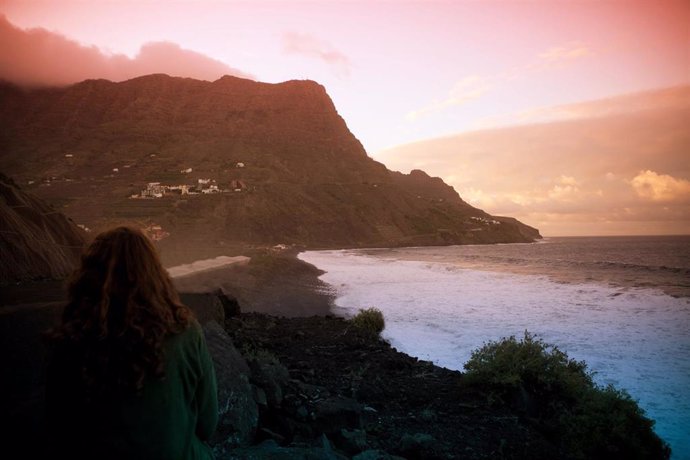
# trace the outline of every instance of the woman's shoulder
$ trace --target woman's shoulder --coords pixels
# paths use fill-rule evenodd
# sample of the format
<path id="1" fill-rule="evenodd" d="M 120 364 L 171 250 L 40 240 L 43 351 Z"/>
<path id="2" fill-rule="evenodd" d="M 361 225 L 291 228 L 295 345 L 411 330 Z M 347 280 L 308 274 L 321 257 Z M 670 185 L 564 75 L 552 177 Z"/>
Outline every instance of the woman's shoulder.
<path id="1" fill-rule="evenodd" d="M 173 373 L 178 372 L 187 372 L 184 370 L 191 370 L 196 374 L 202 373 L 201 364 L 208 352 L 205 343 L 205 339 L 202 327 L 197 320 L 192 320 L 186 329 L 176 334 L 169 336 L 166 341 L 164 347 L 169 372 Z"/>
<path id="2" fill-rule="evenodd" d="M 204 337 L 204 335 L 202 327 L 196 318 L 191 318 L 185 328 L 179 332 L 170 334 L 168 341 L 173 347 L 174 344 L 186 346 L 197 343 Z"/>

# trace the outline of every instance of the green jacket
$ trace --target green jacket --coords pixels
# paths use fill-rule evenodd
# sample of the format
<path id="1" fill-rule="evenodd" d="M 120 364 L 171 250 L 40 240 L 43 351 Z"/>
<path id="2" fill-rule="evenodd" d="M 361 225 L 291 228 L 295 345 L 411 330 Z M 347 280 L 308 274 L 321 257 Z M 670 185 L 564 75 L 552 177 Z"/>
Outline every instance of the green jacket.
<path id="1" fill-rule="evenodd" d="M 140 395 L 129 395 L 89 404 L 83 402 L 77 368 L 67 354 L 57 349 L 49 368 L 46 394 L 47 402 L 47 428 L 53 450 L 62 453 L 62 458 L 166 459 L 213 459 L 213 453 L 205 442 L 215 431 L 218 419 L 217 385 L 213 366 L 200 325 L 195 320 L 186 331 L 167 338 L 164 344 L 166 377 L 162 380 L 148 379 Z"/>

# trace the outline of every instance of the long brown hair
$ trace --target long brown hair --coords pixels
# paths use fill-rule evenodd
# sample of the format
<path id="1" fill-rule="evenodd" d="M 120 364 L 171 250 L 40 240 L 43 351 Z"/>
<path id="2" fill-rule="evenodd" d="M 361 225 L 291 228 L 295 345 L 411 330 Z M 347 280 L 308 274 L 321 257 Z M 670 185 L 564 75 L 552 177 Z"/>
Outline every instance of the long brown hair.
<path id="1" fill-rule="evenodd" d="M 48 334 L 54 341 L 65 346 L 77 361 L 86 392 L 91 396 L 98 396 L 110 390 L 141 391 L 147 376 L 162 378 L 165 374 L 163 344 L 166 336 L 182 332 L 189 326 L 192 316 L 191 310 L 181 304 L 179 297 L 151 241 L 139 230 L 128 227 L 118 227 L 98 235 L 82 256 L 81 265 L 73 274 L 69 284 L 69 301 L 63 313 L 61 325 Z"/>

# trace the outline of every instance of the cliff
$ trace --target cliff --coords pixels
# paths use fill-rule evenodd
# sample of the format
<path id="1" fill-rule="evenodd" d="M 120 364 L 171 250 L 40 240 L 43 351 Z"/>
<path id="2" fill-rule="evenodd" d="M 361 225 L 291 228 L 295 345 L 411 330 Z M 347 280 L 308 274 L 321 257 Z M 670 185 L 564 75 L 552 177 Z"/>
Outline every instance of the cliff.
<path id="1" fill-rule="evenodd" d="M 10 179 L 0 173 L 0 246 L 2 250 L 0 261 L 0 283 L 64 277 L 74 269 L 79 260 L 79 256 L 84 244 L 84 237 L 80 229 L 66 217 L 40 199 L 23 191 Z"/>
<path id="2" fill-rule="evenodd" d="M 339 115 L 323 86 L 311 81 L 290 81 L 272 85 L 228 76 L 214 82 L 150 75 L 119 83 L 93 79 L 65 88 L 23 90 L 6 84 L 0 86 L 0 167 L 38 195 L 59 206 L 77 222 L 96 229 L 124 220 L 159 225 L 170 235 L 165 244 L 172 248 L 184 244 L 220 246 L 233 243 L 262 244 L 286 243 L 309 247 L 324 247 L 511 242 L 527 242 L 539 237 L 538 231 L 514 220 L 495 218 L 465 203 L 452 188 L 418 170 L 406 175 L 392 171 L 370 158 Z M 162 198 L 146 200 L 128 198 L 154 181 L 167 185 L 196 185 L 200 179 L 210 179 L 221 193 L 192 195 L 168 194 Z"/>

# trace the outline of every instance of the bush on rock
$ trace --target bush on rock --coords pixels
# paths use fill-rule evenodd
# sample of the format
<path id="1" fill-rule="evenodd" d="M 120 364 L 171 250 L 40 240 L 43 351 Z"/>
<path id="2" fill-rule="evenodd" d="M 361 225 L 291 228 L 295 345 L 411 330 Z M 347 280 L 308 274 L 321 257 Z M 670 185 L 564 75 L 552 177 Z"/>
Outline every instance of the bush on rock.
<path id="1" fill-rule="evenodd" d="M 511 405 L 534 423 L 537 428 L 558 444 L 566 458 L 588 459 L 592 458 L 621 459 L 669 459 L 671 448 L 653 432 L 654 422 L 645 416 L 644 412 L 628 394 L 611 386 L 601 387 L 595 383 L 584 362 L 571 359 L 562 351 L 526 331 L 523 340 L 518 340 L 513 336 L 494 342 L 490 342 L 472 353 L 470 360 L 465 364 L 467 385 L 485 388 L 495 403 Z"/>
<path id="2" fill-rule="evenodd" d="M 357 327 L 374 335 L 378 335 L 385 329 L 385 322 L 383 314 L 380 310 L 374 307 L 371 307 L 366 309 L 361 309 L 357 315 L 352 318 L 352 323 Z"/>

